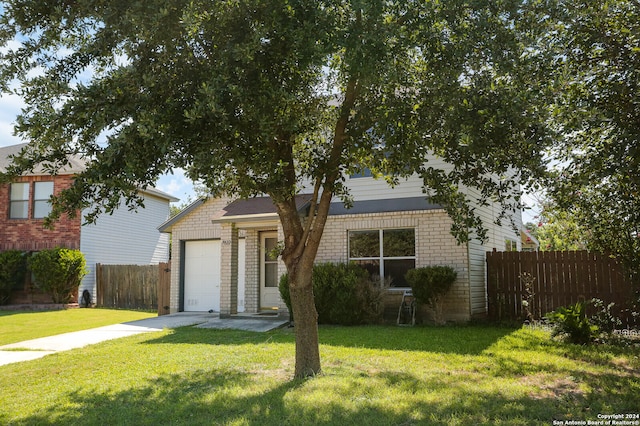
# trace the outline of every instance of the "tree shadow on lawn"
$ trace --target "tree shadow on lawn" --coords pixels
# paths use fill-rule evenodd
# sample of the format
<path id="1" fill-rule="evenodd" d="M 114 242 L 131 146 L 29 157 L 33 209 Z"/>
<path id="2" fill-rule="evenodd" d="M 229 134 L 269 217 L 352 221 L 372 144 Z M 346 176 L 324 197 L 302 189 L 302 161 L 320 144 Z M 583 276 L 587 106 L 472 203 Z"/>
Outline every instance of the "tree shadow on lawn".
<path id="1" fill-rule="evenodd" d="M 214 371 L 200 370 L 178 375 L 163 375 L 133 388 L 116 392 L 98 387 L 77 390 L 67 396 L 70 404 L 52 404 L 36 413 L 19 418 L 0 418 L 14 425 L 66 424 L 81 425 L 110 424 L 159 425 L 169 424 L 178 425 L 244 424 L 249 425 L 333 425 L 356 424 L 378 425 L 411 424 L 494 424 L 524 425 L 550 424 L 552 419 L 595 419 L 598 412 L 623 412 L 608 402 L 598 403 L 597 395 L 576 393 L 567 398 L 556 392 L 540 392 L 540 387 L 532 384 L 530 394 L 521 392 L 515 396 L 501 389 L 484 389 L 477 379 L 433 376 L 423 380 L 405 372 L 381 372 L 366 378 L 331 377 L 323 376 L 308 381 L 285 381 L 262 374 L 234 370 Z M 390 403 L 386 393 L 398 388 L 403 398 Z"/>
<path id="2" fill-rule="evenodd" d="M 437 353 L 447 353 L 463 355 L 479 355 L 503 338 L 518 329 L 512 328 L 473 325 L 475 326 L 456 326 L 434 327 L 425 326 L 407 327 L 381 326 L 319 326 L 319 344 L 347 348 L 361 348 L 379 350 L 422 351 Z M 280 329 L 265 333 L 231 330 L 203 329 L 191 327 L 176 328 L 172 333 L 156 339 L 151 339 L 145 342 L 149 344 L 196 344 L 229 345 L 276 343 L 294 343 L 294 333 L 292 329 Z"/>

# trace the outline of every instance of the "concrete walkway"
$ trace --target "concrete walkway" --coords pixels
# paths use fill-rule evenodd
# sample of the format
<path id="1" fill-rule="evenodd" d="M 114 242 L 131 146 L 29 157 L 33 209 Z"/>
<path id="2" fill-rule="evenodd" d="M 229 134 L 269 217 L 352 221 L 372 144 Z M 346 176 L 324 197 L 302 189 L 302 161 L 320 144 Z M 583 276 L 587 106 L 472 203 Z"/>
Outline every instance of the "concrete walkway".
<path id="1" fill-rule="evenodd" d="M 74 349 L 109 340 L 144 333 L 161 331 L 166 328 L 170 329 L 187 326 L 196 326 L 200 328 L 225 329 L 234 329 L 259 332 L 264 332 L 285 326 L 289 320 L 278 317 L 239 316 L 220 320 L 218 314 L 202 313 L 177 313 L 167 315 L 80 331 L 67 333 L 0 346 L 0 365 L 37 359 L 56 352 Z"/>

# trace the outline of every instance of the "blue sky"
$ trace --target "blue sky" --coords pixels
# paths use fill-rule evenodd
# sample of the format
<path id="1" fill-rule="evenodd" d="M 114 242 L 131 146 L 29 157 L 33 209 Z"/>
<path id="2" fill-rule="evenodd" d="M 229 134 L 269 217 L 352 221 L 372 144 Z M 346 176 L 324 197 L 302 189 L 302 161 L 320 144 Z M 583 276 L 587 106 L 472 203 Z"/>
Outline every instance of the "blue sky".
<path id="1" fill-rule="evenodd" d="M 0 147 L 23 143 L 24 141 L 13 135 L 13 128 L 16 117 L 20 112 L 24 104 L 18 96 L 5 94 L 0 97 Z M 195 198 L 192 182 L 185 175 L 183 170 L 175 170 L 173 174 L 164 175 L 158 181 L 156 185 L 157 189 L 170 194 L 180 199 L 177 204 L 179 205 L 187 201 L 189 197 Z"/>

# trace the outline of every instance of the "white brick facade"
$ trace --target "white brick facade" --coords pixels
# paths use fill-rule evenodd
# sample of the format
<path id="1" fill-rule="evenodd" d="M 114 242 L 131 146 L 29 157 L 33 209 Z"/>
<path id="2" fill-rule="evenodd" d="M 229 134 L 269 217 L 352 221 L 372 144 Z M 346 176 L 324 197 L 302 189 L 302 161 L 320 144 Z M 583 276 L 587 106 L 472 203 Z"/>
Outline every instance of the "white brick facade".
<path id="1" fill-rule="evenodd" d="M 512 231 L 485 221 L 485 226 L 490 227 L 489 242 L 486 246 L 474 241 L 467 244 L 458 244 L 450 233 L 451 221 L 446 212 L 440 209 L 397 212 L 335 215 L 328 218 L 316 260 L 318 262 L 348 262 L 348 230 L 368 230 L 410 228 L 415 230 L 415 249 L 416 267 L 435 265 L 449 265 L 457 271 L 458 277 L 452 289 L 444 299 L 443 311 L 445 320 L 462 322 L 486 314 L 486 293 L 484 252 L 494 247 L 501 248 L 506 234 Z M 259 312 L 260 305 L 260 232 L 278 230 L 278 240 L 283 240 L 282 229 L 276 220 L 258 225 L 241 222 L 234 224 L 226 222 L 222 224 L 212 222 L 221 217 L 223 208 L 229 203 L 229 199 L 212 199 L 201 203 L 183 215 L 164 232 L 172 232 L 171 313 L 180 310 L 180 295 L 184 270 L 182 250 L 186 241 L 216 239 L 221 240 L 221 273 L 220 308 L 222 315 L 234 314 L 236 310 L 238 276 L 232 273 L 237 264 L 237 238 L 245 238 L 245 283 L 244 306 L 247 313 Z M 280 261 L 279 270 L 280 276 L 286 272 L 284 264 Z M 286 313 L 286 306 L 281 301 L 278 307 L 280 312 Z"/>
<path id="2" fill-rule="evenodd" d="M 213 224 L 212 219 L 215 215 L 219 215 L 220 210 L 228 204 L 229 199 L 210 199 L 203 202 L 173 225 L 171 228 L 172 239 L 171 248 L 171 281 L 170 304 L 170 313 L 178 312 L 179 306 L 180 288 L 182 280 L 181 273 L 183 272 L 181 262 L 183 258 L 182 250 L 186 241 L 200 240 L 221 239 L 221 226 L 218 224 Z"/>

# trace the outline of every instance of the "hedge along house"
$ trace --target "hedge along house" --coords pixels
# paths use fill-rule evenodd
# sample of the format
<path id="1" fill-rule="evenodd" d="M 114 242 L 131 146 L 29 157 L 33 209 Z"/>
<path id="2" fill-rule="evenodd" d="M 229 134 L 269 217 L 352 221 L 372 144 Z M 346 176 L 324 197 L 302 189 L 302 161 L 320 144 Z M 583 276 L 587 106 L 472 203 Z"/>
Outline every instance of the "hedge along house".
<path id="1" fill-rule="evenodd" d="M 519 235 L 510 224 L 496 225 L 495 221 L 500 211 L 497 205 L 476 207 L 488 231 L 488 240 L 483 244 L 475 239 L 459 245 L 450 233 L 452 221 L 443 208 L 428 202 L 423 193 L 421 180 L 417 177 L 409 179 L 392 188 L 382 181 L 365 174 L 347 178 L 354 202 L 349 210 L 339 201 L 333 202 L 315 262 L 355 262 L 365 267 L 374 276 L 385 277 L 388 310 L 397 312 L 403 292 L 408 289 L 404 274 L 411 268 L 433 265 L 450 265 L 458 272 L 458 279 L 444 301 L 444 318 L 450 321 L 466 321 L 474 317 L 485 316 L 487 309 L 485 251 L 521 245 Z M 280 298 L 278 288 L 279 277 L 286 272 L 284 263 L 268 255 L 284 237 L 274 205 L 267 196 L 245 200 L 234 200 L 226 198 L 199 199 L 160 227 L 160 232 L 172 233 L 171 311 L 215 311 L 226 317 L 240 312 L 255 313 L 270 311 L 286 312 L 286 307 Z M 306 214 L 310 195 L 300 194 L 296 199 L 301 216 Z M 511 218 L 518 227 L 522 224 L 519 210 Z"/>
<path id="2" fill-rule="evenodd" d="M 0 185 L 0 251 L 15 249 L 30 252 L 57 247 L 78 249 L 84 254 L 89 272 L 82 282 L 79 291 L 88 290 L 95 302 L 95 267 L 96 263 L 111 264 L 155 264 L 168 261 L 169 255 L 169 236 L 158 233 L 157 226 L 167 220 L 170 214 L 170 203 L 179 199 L 152 188 L 141 190 L 141 194 L 144 199 L 145 207 L 132 212 L 125 208 L 116 210 L 112 215 L 102 213 L 95 224 L 82 224 L 84 210 L 73 218 L 63 215 L 56 223 L 54 229 L 46 229 L 42 223 L 50 210 L 49 197 L 72 185 L 75 174 L 83 171 L 86 163 L 82 158 L 72 156 L 69 160 L 69 166 L 62 169 L 55 176 L 40 170 L 22 176 L 9 184 Z M 22 289 L 13 289 L 11 303 L 50 303 L 49 296 L 33 290 L 28 280 Z M 0 148 L 0 171 L 9 165 L 9 156 L 19 153 L 26 143 Z"/>

